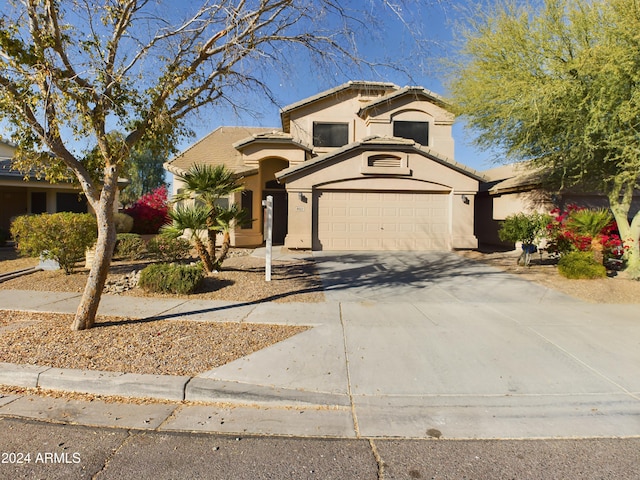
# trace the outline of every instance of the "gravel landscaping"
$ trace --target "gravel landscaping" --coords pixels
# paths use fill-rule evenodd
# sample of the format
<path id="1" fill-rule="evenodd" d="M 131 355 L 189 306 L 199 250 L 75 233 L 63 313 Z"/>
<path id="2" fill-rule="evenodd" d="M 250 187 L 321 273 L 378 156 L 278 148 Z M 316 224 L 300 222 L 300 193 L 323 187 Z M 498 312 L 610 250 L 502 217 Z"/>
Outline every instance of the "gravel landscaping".
<path id="1" fill-rule="evenodd" d="M 293 326 L 206 322 L 179 320 L 143 321 L 136 319 L 99 317 L 94 328 L 81 332 L 71 332 L 72 315 L 19 312 L 0 310 L 0 362 L 43 365 L 61 368 L 87 369 L 131 373 L 183 375 L 193 376 L 284 340 L 307 329 Z M 244 302 L 323 302 L 324 296 L 313 262 L 302 261 L 272 262 L 272 282 L 266 282 L 264 276 L 265 259 L 250 256 L 251 250 L 234 248 L 222 271 L 206 279 L 198 291 L 188 298 Z M 0 289 L 47 291 L 83 292 L 88 272 L 82 269 L 75 273 L 67 276 L 61 271 L 40 271 L 0 283 Z M 0 273 L 37 265 L 37 260 L 17 258 L 12 250 L 4 248 L 0 253 Z M 144 262 L 114 261 L 109 278 L 113 282 L 133 271 L 141 270 L 148 264 Z M 120 294 L 125 302 L 127 296 L 168 297 L 172 295 L 153 294 L 137 288 Z"/>
<path id="2" fill-rule="evenodd" d="M 74 315 L 5 311 L 1 311 L 4 329 L 0 328 L 0 362 L 41 365 L 54 367 L 132 373 L 194 376 L 230 362 L 288 338 L 307 329 L 303 327 L 241 323 L 223 323 L 167 320 L 153 321 L 108 317 L 99 317 L 93 329 L 75 333 L 69 328 Z"/>

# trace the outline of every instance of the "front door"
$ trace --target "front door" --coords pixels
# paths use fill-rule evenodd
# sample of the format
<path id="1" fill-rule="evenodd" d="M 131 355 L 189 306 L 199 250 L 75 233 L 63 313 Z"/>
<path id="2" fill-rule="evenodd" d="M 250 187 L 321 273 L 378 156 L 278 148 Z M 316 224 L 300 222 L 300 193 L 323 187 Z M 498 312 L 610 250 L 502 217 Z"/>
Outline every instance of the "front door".
<path id="1" fill-rule="evenodd" d="M 275 245 L 283 245 L 284 243 L 287 232 L 288 216 L 288 200 L 286 191 L 280 190 L 263 190 L 263 200 L 270 195 L 273 197 L 273 220 L 272 243 Z"/>

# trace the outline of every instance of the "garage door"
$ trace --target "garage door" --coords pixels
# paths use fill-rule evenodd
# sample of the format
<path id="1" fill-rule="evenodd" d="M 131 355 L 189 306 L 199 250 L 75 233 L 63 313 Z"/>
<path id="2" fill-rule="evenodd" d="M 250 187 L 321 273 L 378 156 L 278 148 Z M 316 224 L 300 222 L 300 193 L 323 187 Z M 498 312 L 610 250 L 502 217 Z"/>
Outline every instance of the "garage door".
<path id="1" fill-rule="evenodd" d="M 397 192 L 348 191 L 327 191 L 316 191 L 317 218 L 314 249 L 322 250 L 450 250 L 449 207 L 449 194 Z"/>

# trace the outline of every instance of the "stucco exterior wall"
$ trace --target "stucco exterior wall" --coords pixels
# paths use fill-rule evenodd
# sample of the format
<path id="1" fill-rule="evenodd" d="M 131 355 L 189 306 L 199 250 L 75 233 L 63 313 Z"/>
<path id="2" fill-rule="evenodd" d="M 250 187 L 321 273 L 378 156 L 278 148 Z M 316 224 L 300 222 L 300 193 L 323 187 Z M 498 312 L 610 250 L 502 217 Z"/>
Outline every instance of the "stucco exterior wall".
<path id="1" fill-rule="evenodd" d="M 257 143 L 254 143 L 242 148 L 242 156 L 245 167 L 258 167 L 262 161 L 268 158 L 280 158 L 284 159 L 292 166 L 303 163 L 306 159 L 306 151 L 301 148 L 297 148 L 293 145 L 289 144 Z"/>
<path id="2" fill-rule="evenodd" d="M 550 198 L 543 192 L 539 190 L 530 190 L 530 191 L 510 193 L 492 197 L 493 201 L 493 220 L 503 220 L 508 216 L 520 213 L 530 213 L 535 212 L 548 213 L 554 206 Z"/>
<path id="3" fill-rule="evenodd" d="M 349 127 L 348 142 L 350 143 L 367 135 L 364 122 L 355 115 L 359 108 L 358 97 L 353 97 L 351 93 L 343 93 L 338 95 L 329 97 L 318 102 L 301 108 L 292 113 L 290 124 L 290 133 L 301 143 L 313 149 L 315 154 L 321 154 L 332 150 L 332 148 L 313 147 L 313 128 L 314 122 L 340 123 L 347 123 Z"/>
<path id="4" fill-rule="evenodd" d="M 387 137 L 393 137 L 393 121 L 420 121 L 429 123 L 429 144 L 424 146 L 436 151 L 439 155 L 454 159 L 454 142 L 452 134 L 452 127 L 455 117 L 449 112 L 438 105 L 421 100 L 404 97 L 397 101 L 389 104 L 383 108 L 379 107 L 372 110 L 366 120 L 367 130 L 367 135 L 373 135 Z"/>
<path id="5" fill-rule="evenodd" d="M 389 154 L 405 156 L 409 173 L 394 175 L 391 170 L 384 176 L 367 174 L 367 159 L 371 154 L 379 155 L 382 151 L 353 151 L 287 177 L 286 181 L 289 203 L 288 209 L 289 225 L 285 246 L 292 248 L 312 248 L 313 226 L 317 218 L 313 217 L 317 209 L 313 202 L 315 189 L 340 189 L 357 190 L 449 193 L 453 196 L 450 209 L 451 219 L 451 236 L 453 248 L 473 248 L 478 245 L 474 235 L 473 198 L 478 189 L 478 180 L 470 177 L 421 154 L 413 152 L 388 152 Z M 468 200 L 468 204 L 463 202 L 462 195 Z"/>

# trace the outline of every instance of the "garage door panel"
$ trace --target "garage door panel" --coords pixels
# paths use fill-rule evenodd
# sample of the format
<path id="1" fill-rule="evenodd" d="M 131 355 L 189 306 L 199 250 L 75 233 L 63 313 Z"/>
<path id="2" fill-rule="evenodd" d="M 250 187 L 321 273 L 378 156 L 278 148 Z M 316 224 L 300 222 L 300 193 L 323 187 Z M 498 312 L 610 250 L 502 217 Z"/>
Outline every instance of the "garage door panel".
<path id="1" fill-rule="evenodd" d="M 317 246 L 325 250 L 448 250 L 450 245 L 449 208 L 449 196 L 445 194 L 398 192 L 324 191 L 318 191 L 317 196 L 317 208 L 318 214 L 316 236 Z"/>

